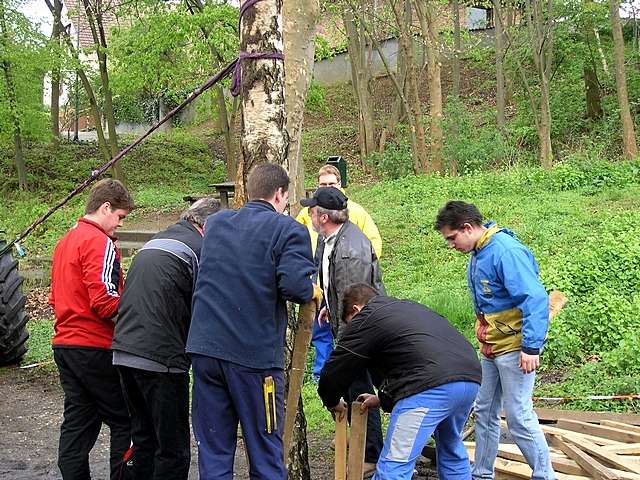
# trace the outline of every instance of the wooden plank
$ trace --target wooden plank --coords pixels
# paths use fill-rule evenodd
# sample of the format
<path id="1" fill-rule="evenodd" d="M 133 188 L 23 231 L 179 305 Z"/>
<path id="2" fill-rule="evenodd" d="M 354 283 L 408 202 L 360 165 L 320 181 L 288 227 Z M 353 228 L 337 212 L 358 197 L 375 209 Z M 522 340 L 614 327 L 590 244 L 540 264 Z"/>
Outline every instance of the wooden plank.
<path id="1" fill-rule="evenodd" d="M 640 465 L 631 462 L 624 457 L 607 451 L 587 440 L 583 439 L 575 439 L 569 438 L 568 441 L 574 443 L 579 448 L 590 455 L 613 466 L 615 468 L 637 474 L 640 474 Z"/>
<path id="2" fill-rule="evenodd" d="M 562 410 L 546 408 L 535 408 L 536 413 L 540 421 L 557 421 L 561 419 L 569 419 L 590 422 L 599 422 L 603 420 L 608 420 L 620 422 L 633 425 L 640 426 L 640 415 L 637 414 L 625 413 L 601 412 L 587 411 Z"/>
<path id="3" fill-rule="evenodd" d="M 612 427 L 636 433 L 640 433 L 640 426 L 637 426 L 621 422 L 609 420 L 600 420 L 600 425 Z"/>
<path id="4" fill-rule="evenodd" d="M 640 433 L 629 432 L 613 427 L 598 425 L 575 420 L 561 419 L 557 423 L 557 427 L 563 429 L 600 437 L 625 443 L 640 442 Z"/>
<path id="5" fill-rule="evenodd" d="M 495 462 L 494 467 L 496 473 L 496 477 L 506 475 L 511 478 L 530 480 L 532 473 L 532 469 L 525 463 L 508 460 L 498 457 Z M 589 480 L 589 477 L 576 475 L 572 475 L 561 473 L 556 473 L 556 480 Z M 475 448 L 471 447 L 467 447 L 467 451 L 472 464 L 474 460 Z"/>
<path id="6" fill-rule="evenodd" d="M 341 419 L 336 414 L 335 427 L 335 480 L 347 480 L 347 416 L 345 412 Z"/>
<path id="7" fill-rule="evenodd" d="M 622 455 L 640 455 L 640 443 L 636 443 L 628 444 L 617 443 L 617 444 L 604 445 L 603 448 L 608 451 Z"/>
<path id="8" fill-rule="evenodd" d="M 608 439 L 592 435 L 585 434 L 546 425 L 541 424 L 541 429 L 545 434 L 568 435 L 586 439 L 589 440 L 598 445 L 615 445 L 619 446 L 624 444 L 623 443 Z"/>
<path id="9" fill-rule="evenodd" d="M 560 435 L 552 435 L 554 445 L 562 450 L 569 458 L 573 459 L 576 463 L 597 480 L 618 480 L 619 478 L 616 474 L 583 451 L 575 445 L 568 442 L 570 442 L 567 438 Z"/>
<path id="10" fill-rule="evenodd" d="M 348 480 L 363 480 L 363 470 L 365 454 L 366 429 L 368 414 L 368 410 L 361 411 L 361 402 L 353 402 L 351 413 L 351 432 L 349 441 L 348 460 Z"/>

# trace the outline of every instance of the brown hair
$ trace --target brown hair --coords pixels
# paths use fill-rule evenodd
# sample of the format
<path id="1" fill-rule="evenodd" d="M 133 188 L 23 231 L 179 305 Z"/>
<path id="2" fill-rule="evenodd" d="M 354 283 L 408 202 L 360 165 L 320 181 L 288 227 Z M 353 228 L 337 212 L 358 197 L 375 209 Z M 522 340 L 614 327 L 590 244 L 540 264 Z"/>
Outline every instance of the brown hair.
<path id="1" fill-rule="evenodd" d="M 335 166 L 331 165 L 324 165 L 319 169 L 318 176 L 318 181 L 321 175 L 335 175 L 339 184 L 341 184 L 341 176 L 339 171 Z"/>
<path id="2" fill-rule="evenodd" d="M 277 164 L 266 163 L 260 164 L 254 167 L 249 174 L 247 180 L 247 195 L 249 200 L 267 200 L 271 199 L 279 188 L 283 188 L 284 192 L 288 190 L 290 180 L 285 169 Z"/>
<path id="3" fill-rule="evenodd" d="M 89 195 L 85 209 L 85 214 L 91 214 L 97 211 L 104 202 L 109 202 L 112 210 L 121 209 L 129 211 L 134 208 L 134 203 L 132 198 L 123 184 L 118 180 L 107 178 L 96 183 L 92 188 Z"/>
<path id="4" fill-rule="evenodd" d="M 364 283 L 357 283 L 351 285 L 346 288 L 343 298 L 343 318 L 350 313 L 354 305 L 364 306 L 367 305 L 370 300 L 379 293 L 369 285 Z"/>

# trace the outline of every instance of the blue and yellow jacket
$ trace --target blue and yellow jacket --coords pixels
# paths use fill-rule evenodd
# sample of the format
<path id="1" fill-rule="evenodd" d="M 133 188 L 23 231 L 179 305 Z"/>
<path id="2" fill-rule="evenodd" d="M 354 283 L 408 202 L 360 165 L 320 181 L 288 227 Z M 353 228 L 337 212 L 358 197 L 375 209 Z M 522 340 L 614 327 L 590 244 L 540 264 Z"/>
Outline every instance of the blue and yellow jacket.
<path id="1" fill-rule="evenodd" d="M 470 260 L 467 278 L 476 313 L 476 334 L 481 346 L 481 353 L 490 358 L 517 350 L 530 354 L 539 354 L 543 346 L 548 327 L 549 309 L 548 295 L 538 276 L 539 270 L 532 253 L 508 229 L 500 228 L 492 221 L 484 226 L 488 228 L 477 243 Z"/>

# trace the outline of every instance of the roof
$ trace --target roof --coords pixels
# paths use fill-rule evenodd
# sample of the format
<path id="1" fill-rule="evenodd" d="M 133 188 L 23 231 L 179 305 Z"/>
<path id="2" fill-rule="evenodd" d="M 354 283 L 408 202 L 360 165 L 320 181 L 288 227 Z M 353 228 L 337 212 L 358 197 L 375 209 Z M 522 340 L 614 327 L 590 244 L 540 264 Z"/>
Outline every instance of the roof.
<path id="1" fill-rule="evenodd" d="M 90 48 L 94 47 L 94 41 L 90 26 L 87 18 L 84 6 L 81 0 L 70 0 L 68 3 L 68 9 L 67 14 L 72 26 L 72 37 L 80 42 L 80 48 Z M 115 13 L 115 9 L 118 5 L 118 0 L 89 0 L 89 4 L 95 7 L 97 5 L 100 9 L 102 13 L 102 21 L 106 37 L 108 38 L 112 29 L 119 25 L 118 19 Z"/>

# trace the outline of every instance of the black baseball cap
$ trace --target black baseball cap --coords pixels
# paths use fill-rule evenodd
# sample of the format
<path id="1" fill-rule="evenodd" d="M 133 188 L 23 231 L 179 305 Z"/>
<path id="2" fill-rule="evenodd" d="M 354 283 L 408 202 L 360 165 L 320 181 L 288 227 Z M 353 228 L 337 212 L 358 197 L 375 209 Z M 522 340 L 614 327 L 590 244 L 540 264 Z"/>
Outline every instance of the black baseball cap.
<path id="1" fill-rule="evenodd" d="M 314 193 L 313 197 L 300 200 L 300 204 L 304 207 L 313 207 L 318 206 L 330 210 L 343 210 L 347 208 L 347 203 L 348 199 L 341 190 L 333 187 L 319 187 Z"/>

